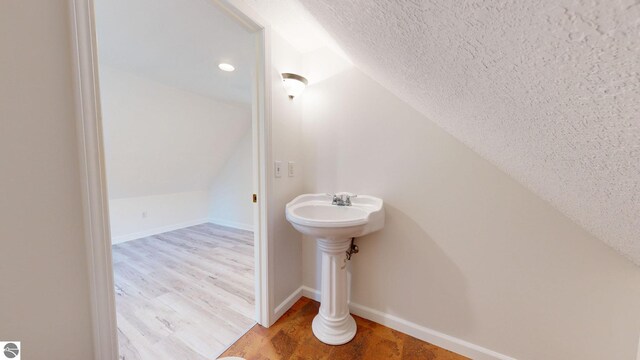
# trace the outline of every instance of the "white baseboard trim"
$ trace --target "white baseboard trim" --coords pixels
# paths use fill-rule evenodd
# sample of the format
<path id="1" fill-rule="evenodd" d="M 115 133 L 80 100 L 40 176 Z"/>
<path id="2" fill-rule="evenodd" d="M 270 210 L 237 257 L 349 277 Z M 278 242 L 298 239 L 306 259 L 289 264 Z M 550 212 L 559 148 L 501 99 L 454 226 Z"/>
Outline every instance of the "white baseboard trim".
<path id="1" fill-rule="evenodd" d="M 171 225 L 154 228 L 138 232 L 112 237 L 111 241 L 112 245 L 129 241 L 162 233 L 170 231 L 176 230 L 187 227 L 202 224 L 210 221 L 207 219 L 198 219 L 184 222 Z"/>
<path id="2" fill-rule="evenodd" d="M 321 299 L 319 290 L 311 288 L 306 286 L 301 286 L 302 292 L 302 296 L 312 299 L 316 301 L 320 301 Z"/>
<path id="3" fill-rule="evenodd" d="M 302 286 L 296 290 L 290 295 L 280 304 L 274 309 L 273 324 L 303 296 L 303 288 Z"/>
<path id="4" fill-rule="evenodd" d="M 219 225 L 248 231 L 253 231 L 253 224 L 247 224 L 223 219 L 215 218 L 210 218 L 209 217 L 208 222 Z"/>
<path id="5" fill-rule="evenodd" d="M 377 310 L 352 302 L 349 304 L 350 312 L 361 317 L 378 323 L 411 336 L 476 360 L 516 360 L 516 359 L 451 336 L 437 331 L 411 322 L 393 315 L 387 314 Z M 306 286 L 302 286 L 302 295 L 317 301 L 320 301 L 320 291 Z"/>

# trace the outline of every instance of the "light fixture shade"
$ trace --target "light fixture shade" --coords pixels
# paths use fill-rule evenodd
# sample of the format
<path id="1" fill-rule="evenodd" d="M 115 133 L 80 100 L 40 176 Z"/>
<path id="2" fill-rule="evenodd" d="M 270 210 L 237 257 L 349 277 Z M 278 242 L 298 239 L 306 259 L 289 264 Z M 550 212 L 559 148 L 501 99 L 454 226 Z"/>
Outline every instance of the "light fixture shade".
<path id="1" fill-rule="evenodd" d="M 307 79 L 302 76 L 296 74 L 290 73 L 283 73 L 282 75 L 284 86 L 289 97 L 291 99 L 299 95 L 303 92 L 305 88 L 308 83 Z"/>

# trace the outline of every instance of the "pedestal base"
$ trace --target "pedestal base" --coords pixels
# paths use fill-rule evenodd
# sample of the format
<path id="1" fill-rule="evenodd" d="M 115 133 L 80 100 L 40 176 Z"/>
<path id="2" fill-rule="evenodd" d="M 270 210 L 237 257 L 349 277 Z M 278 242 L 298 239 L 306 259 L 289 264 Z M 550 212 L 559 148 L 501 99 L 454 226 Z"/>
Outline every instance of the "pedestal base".
<path id="1" fill-rule="evenodd" d="M 351 315 L 349 314 L 341 320 L 337 321 L 333 321 L 326 319 L 320 314 L 319 314 L 314 317 L 312 324 L 312 329 L 315 336 L 322 342 L 331 345 L 341 345 L 346 343 L 353 339 L 356 333 L 357 327 L 355 321 Z"/>
<path id="2" fill-rule="evenodd" d="M 321 303 L 318 315 L 313 320 L 312 327 L 314 335 L 322 342 L 331 345 L 340 345 L 349 342 L 355 335 L 357 329 L 354 318 L 349 314 L 348 299 L 347 261 L 346 254 L 351 245 L 351 238 L 337 239 L 325 239 L 319 238 L 317 242 L 322 257 L 321 298 Z"/>

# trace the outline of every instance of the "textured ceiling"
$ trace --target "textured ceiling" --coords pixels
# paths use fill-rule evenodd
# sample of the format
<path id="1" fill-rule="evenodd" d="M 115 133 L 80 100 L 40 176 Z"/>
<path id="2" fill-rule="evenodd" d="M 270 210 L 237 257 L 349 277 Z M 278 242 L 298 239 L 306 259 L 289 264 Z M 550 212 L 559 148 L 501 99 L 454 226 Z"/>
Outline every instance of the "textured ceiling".
<path id="1" fill-rule="evenodd" d="M 326 47 L 346 59 L 347 57 L 333 39 L 298 0 L 246 0 L 246 3 L 253 8 L 264 18 L 268 20 L 273 29 L 298 51 L 302 53 L 309 53 Z"/>
<path id="2" fill-rule="evenodd" d="M 640 4 L 635 1 L 596 0 L 591 1 L 472 1 L 300 0 L 358 67 L 483 156 L 514 177 L 608 244 L 640 265 Z"/>
<path id="3" fill-rule="evenodd" d="M 252 74 L 255 62 L 255 37 L 209 0 L 95 0 L 99 58 L 101 63 L 179 88 L 213 98 L 246 103 L 251 101 Z M 237 70 L 231 73 L 220 71 L 217 66 L 221 62 L 232 63 Z"/>

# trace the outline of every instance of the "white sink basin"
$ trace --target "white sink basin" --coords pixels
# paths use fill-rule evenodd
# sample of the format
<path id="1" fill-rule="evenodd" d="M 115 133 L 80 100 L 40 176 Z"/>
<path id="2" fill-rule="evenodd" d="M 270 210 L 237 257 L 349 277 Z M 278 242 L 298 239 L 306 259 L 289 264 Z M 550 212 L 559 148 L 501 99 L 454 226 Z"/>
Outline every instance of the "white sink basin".
<path id="1" fill-rule="evenodd" d="M 359 237 L 381 229 L 384 225 L 384 212 L 382 200 L 371 196 L 361 195 L 352 199 L 352 206 L 342 206 L 332 205 L 332 196 L 325 194 L 305 194 L 297 197 L 286 205 L 286 218 L 298 231 L 306 235 L 330 240 Z"/>
<path id="2" fill-rule="evenodd" d="M 351 248 L 351 238 L 359 237 L 381 229 L 384 225 L 384 212 L 382 200 L 371 196 L 361 195 L 351 198 L 351 206 L 340 206 L 332 204 L 332 196 L 325 194 L 305 194 L 297 197 L 286 205 L 286 218 L 299 232 L 316 238 L 318 248 L 322 255 L 321 302 L 319 313 L 315 317 L 312 324 L 313 333 L 322 342 L 332 345 L 340 345 L 348 342 L 355 336 L 357 329 L 355 321 L 349 313 L 348 298 L 347 261 L 351 258 L 346 255 Z"/>

